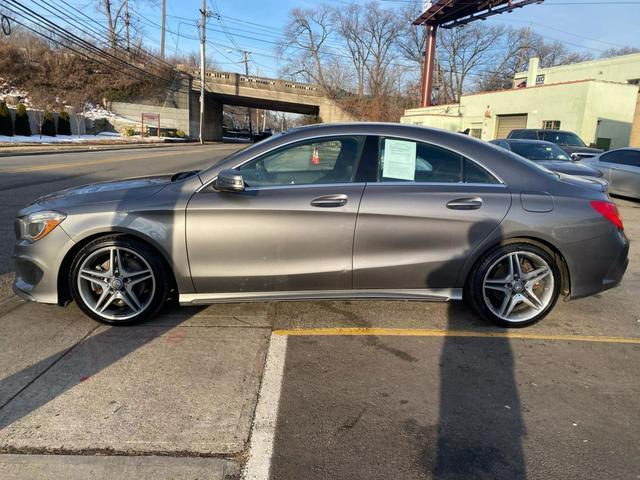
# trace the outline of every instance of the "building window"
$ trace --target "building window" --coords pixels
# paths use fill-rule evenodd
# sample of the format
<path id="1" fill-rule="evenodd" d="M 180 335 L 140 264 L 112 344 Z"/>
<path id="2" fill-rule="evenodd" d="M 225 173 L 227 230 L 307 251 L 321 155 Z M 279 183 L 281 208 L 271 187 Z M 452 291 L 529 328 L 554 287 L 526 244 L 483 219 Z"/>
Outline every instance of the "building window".
<path id="1" fill-rule="evenodd" d="M 545 81 L 545 75 L 543 74 L 541 75 L 537 75 L 536 77 L 535 84 L 538 85 L 544 85 Z"/>
<path id="2" fill-rule="evenodd" d="M 481 139 L 482 135 L 482 129 L 480 128 L 472 128 L 470 131 L 470 136 L 475 137 L 473 138 Z"/>
<path id="3" fill-rule="evenodd" d="M 561 122 L 558 120 L 544 120 L 543 123 L 542 128 L 546 130 L 560 130 Z"/>

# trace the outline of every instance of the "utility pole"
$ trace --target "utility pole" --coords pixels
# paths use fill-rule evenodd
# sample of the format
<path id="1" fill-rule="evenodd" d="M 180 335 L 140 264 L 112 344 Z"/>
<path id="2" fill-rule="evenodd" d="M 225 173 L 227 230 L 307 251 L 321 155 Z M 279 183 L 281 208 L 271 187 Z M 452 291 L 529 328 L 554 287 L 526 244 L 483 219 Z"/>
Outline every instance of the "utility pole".
<path id="1" fill-rule="evenodd" d="M 248 116 L 249 132 L 250 140 L 253 141 L 252 117 L 252 109 L 248 107 Z M 244 51 L 243 50 L 244 61 L 243 59 L 245 66 L 245 73 L 247 77 L 249 76 L 248 57 L 248 55 L 252 52 Z"/>
<path id="2" fill-rule="evenodd" d="M 206 0 L 202 0 L 201 17 L 200 23 L 201 29 L 201 33 L 200 37 L 201 43 L 200 53 L 201 57 L 200 66 L 200 115 L 199 138 L 200 143 L 204 145 L 204 120 L 205 98 L 205 83 L 206 77 L 205 54 L 206 30 L 206 24 L 207 18 L 211 17 L 212 13 L 206 9 Z"/>
<path id="3" fill-rule="evenodd" d="M 131 51 L 130 50 L 130 17 L 128 4 L 128 0 L 125 0 L 125 30 L 126 36 L 127 52 Z"/>
<path id="4" fill-rule="evenodd" d="M 161 47 L 160 56 L 162 61 L 164 61 L 165 43 L 165 34 L 166 12 L 166 0 L 162 0 L 162 10 L 161 33 Z"/>

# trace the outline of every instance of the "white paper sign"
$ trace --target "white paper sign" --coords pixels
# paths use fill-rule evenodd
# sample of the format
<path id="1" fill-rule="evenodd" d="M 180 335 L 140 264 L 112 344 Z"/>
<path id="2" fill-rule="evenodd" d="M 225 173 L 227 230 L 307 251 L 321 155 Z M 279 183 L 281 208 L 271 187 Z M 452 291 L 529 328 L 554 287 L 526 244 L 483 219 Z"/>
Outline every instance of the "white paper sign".
<path id="1" fill-rule="evenodd" d="M 413 181 L 415 177 L 416 159 L 416 143 L 411 141 L 385 139 L 384 143 L 383 172 L 383 177 L 396 179 Z"/>

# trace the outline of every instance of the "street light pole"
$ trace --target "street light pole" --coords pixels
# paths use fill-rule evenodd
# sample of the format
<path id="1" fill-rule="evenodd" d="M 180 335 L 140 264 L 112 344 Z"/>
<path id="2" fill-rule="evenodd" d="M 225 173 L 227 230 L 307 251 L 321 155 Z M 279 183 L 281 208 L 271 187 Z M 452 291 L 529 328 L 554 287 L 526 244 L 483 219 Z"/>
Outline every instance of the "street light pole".
<path id="1" fill-rule="evenodd" d="M 162 0 L 162 10 L 161 33 L 161 47 L 160 56 L 162 61 L 164 61 L 165 55 L 165 34 L 166 12 L 166 0 Z"/>

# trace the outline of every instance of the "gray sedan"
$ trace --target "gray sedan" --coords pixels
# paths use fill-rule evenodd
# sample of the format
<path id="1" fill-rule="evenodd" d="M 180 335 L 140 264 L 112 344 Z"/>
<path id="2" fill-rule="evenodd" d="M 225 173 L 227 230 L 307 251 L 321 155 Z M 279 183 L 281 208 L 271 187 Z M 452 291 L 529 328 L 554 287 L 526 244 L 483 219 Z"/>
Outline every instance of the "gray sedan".
<path id="1" fill-rule="evenodd" d="M 604 178 L 610 183 L 610 193 L 640 199 L 640 149 L 636 148 L 622 148 L 620 149 L 612 150 L 582 161 L 586 165 L 596 168 L 604 173 Z"/>
<path id="2" fill-rule="evenodd" d="M 361 298 L 432 300 L 467 300 L 480 316 L 504 326 L 525 326 L 545 317 L 561 295 L 574 299 L 617 286 L 626 270 L 629 245 L 617 209 L 600 185 L 579 178 L 557 174 L 504 150 L 458 133 L 396 124 L 354 124 L 302 127 L 249 147 L 202 171 L 89 185 L 46 195 L 20 211 L 16 223 L 16 293 L 29 300 L 63 305 L 73 299 L 86 314 L 104 323 L 119 324 L 148 320 L 171 297 L 186 305 L 244 301 Z"/>

